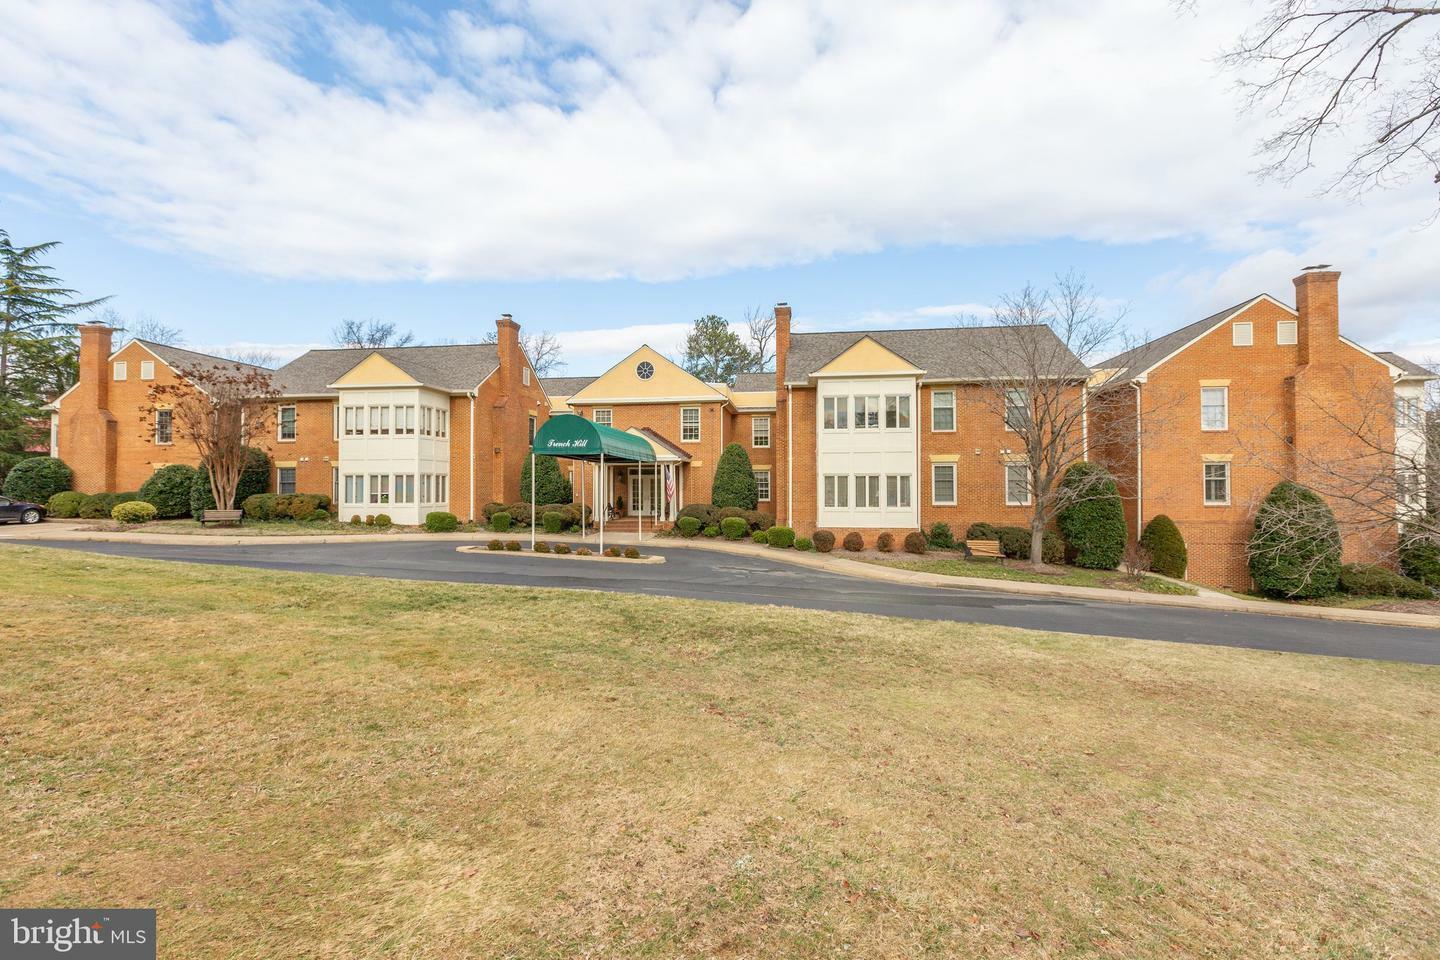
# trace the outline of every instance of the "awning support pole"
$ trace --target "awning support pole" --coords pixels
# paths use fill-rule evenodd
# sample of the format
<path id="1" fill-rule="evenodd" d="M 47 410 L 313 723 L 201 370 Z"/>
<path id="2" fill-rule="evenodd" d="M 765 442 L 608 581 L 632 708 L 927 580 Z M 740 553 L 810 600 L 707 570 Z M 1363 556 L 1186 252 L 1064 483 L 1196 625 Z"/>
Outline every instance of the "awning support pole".
<path id="1" fill-rule="evenodd" d="M 602 447 L 599 460 L 599 466 L 597 496 L 597 502 L 602 491 L 608 502 L 608 493 L 605 482 L 605 461 Z M 600 553 L 603 554 L 604 548 L 604 538 L 605 516 L 608 511 L 609 504 L 607 502 L 601 505 L 598 547 Z"/>
<path id="2" fill-rule="evenodd" d="M 532 516 L 531 531 L 531 550 L 534 551 L 536 540 L 536 505 L 535 501 L 536 487 L 536 456 L 532 449 L 531 462 L 531 499 L 530 503 Z"/>

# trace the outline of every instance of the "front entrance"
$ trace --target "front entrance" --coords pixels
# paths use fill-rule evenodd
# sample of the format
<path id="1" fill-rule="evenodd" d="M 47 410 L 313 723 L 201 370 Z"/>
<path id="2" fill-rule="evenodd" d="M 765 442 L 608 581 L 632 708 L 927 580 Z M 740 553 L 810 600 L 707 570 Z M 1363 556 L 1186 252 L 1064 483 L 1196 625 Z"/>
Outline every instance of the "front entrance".
<path id="1" fill-rule="evenodd" d="M 648 469 L 629 468 L 628 472 L 629 480 L 629 493 L 626 504 L 626 515 L 631 516 L 641 516 L 654 517 L 657 498 L 657 471 L 652 467 Z"/>

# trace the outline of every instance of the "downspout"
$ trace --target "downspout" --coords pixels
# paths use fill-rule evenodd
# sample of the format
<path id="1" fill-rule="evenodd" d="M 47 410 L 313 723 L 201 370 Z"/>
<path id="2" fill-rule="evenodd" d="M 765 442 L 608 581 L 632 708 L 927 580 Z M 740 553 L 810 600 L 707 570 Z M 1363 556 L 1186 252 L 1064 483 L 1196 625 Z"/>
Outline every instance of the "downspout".
<path id="1" fill-rule="evenodd" d="M 1135 411 L 1136 425 L 1135 432 L 1137 461 L 1136 478 L 1136 500 L 1137 504 L 1136 517 L 1136 534 L 1137 540 L 1144 525 L 1143 514 L 1143 448 L 1141 426 L 1141 385 L 1137 380 L 1132 383 L 1135 390 L 1136 402 Z"/>
<path id="2" fill-rule="evenodd" d="M 468 503 L 467 510 L 467 522 L 473 522 L 475 518 L 474 513 L 475 427 L 475 409 L 476 391 L 472 390 L 468 392 L 470 402 L 469 409 L 470 432 L 469 451 Z"/>
<path id="3" fill-rule="evenodd" d="M 793 506 L 793 389 L 786 384 L 787 400 L 787 434 L 786 438 L 787 454 L 787 483 L 786 522 L 790 527 L 794 528 Z"/>
<path id="4" fill-rule="evenodd" d="M 1089 457 L 1088 450 L 1088 400 L 1089 390 L 1088 385 L 1082 383 L 1082 459 L 1088 461 Z"/>

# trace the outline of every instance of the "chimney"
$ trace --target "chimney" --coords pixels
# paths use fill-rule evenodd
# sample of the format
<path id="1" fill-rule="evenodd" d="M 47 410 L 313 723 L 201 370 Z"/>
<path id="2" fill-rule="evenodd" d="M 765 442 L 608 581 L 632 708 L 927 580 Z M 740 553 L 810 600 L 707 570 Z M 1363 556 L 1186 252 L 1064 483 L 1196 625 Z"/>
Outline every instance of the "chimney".
<path id="1" fill-rule="evenodd" d="M 790 342 L 791 322 L 791 309 L 786 302 L 778 302 L 774 309 L 775 326 L 776 380 L 777 391 L 781 390 L 786 377 L 786 359 Z"/>
<path id="2" fill-rule="evenodd" d="M 1307 267 L 1294 281 L 1298 317 L 1297 340 L 1300 364 L 1304 365 L 1321 362 L 1336 355 L 1339 345 L 1338 290 L 1339 271 L 1329 270 L 1329 263 Z"/>
<path id="3" fill-rule="evenodd" d="M 519 325 L 514 322 L 510 314 L 502 314 L 497 321 L 497 356 L 499 364 L 500 381 L 502 394 L 508 393 L 511 386 L 519 377 L 521 363 L 519 341 Z"/>
<path id="4" fill-rule="evenodd" d="M 112 337 L 114 329 L 97 321 L 80 325 L 79 378 L 82 391 L 94 398 L 93 403 L 85 403 L 99 410 L 108 410 L 108 392 L 110 380 L 109 359 L 112 352 Z"/>

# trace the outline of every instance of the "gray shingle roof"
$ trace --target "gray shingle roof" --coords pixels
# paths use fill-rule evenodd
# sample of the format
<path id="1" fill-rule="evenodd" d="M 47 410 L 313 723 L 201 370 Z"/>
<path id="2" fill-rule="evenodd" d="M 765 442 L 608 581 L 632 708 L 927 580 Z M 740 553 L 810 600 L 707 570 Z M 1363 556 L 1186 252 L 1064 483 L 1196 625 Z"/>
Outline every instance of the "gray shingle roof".
<path id="1" fill-rule="evenodd" d="M 734 389 L 738 391 L 747 392 L 767 391 L 775 389 L 775 372 L 770 370 L 765 372 L 749 372 L 737 374 Z"/>
<path id="2" fill-rule="evenodd" d="M 586 386 L 595 381 L 598 377 L 546 377 L 539 380 L 547 396 L 569 397 L 577 393 Z"/>
<path id="3" fill-rule="evenodd" d="M 496 344 L 491 343 L 383 348 L 344 348 L 311 350 L 275 371 L 276 383 L 284 395 L 312 395 L 337 393 L 327 387 L 372 353 L 378 353 L 423 385 L 441 390 L 457 392 L 472 390 L 499 366 Z"/>
<path id="4" fill-rule="evenodd" d="M 1020 337 L 1033 336 L 1046 341 L 1047 354 L 1056 360 L 1057 376 L 1087 377 L 1089 369 L 1068 350 L 1048 326 L 1034 325 L 1026 327 L 963 327 L 809 333 L 793 334 L 786 360 L 788 383 L 802 382 L 865 337 L 869 337 L 925 373 L 925 380 L 980 380 L 1021 372 Z M 998 357 L 1002 362 L 1007 355 L 1014 361 L 998 372 L 993 366 Z"/>
<path id="5" fill-rule="evenodd" d="M 1440 379 L 1440 374 L 1422 365 L 1409 360 L 1393 352 L 1385 351 L 1377 351 L 1376 355 L 1404 371 L 1404 377 L 1423 377 L 1429 379 Z"/>
<path id="6" fill-rule="evenodd" d="M 1107 380 L 1107 384 L 1125 382 L 1142 373 L 1153 365 L 1186 345 L 1226 318 L 1259 300 L 1262 296 L 1256 296 L 1117 355 L 1094 366 L 1098 370 L 1117 370 L 1115 374 Z"/>
<path id="7" fill-rule="evenodd" d="M 140 343 L 162 360 L 176 370 L 201 369 L 239 368 L 243 370 L 273 372 L 268 368 L 201 353 L 137 338 L 135 342 Z"/>

